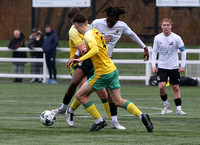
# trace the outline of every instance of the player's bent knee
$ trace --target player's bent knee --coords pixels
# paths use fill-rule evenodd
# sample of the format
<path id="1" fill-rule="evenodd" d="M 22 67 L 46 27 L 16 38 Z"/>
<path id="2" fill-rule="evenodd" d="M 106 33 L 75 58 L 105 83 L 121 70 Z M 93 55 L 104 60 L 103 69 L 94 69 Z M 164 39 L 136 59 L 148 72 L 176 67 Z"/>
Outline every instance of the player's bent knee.
<path id="1" fill-rule="evenodd" d="M 83 92 L 79 90 L 76 94 L 76 97 L 79 101 L 86 97 L 87 95 Z"/>
<path id="2" fill-rule="evenodd" d="M 122 103 L 121 99 L 117 99 L 119 100 L 113 100 L 113 103 L 118 107 L 123 107 L 123 103 Z"/>
<path id="3" fill-rule="evenodd" d="M 173 87 L 172 85 L 173 91 L 178 92 L 179 90 L 179 86 L 178 85 L 174 85 Z"/>
<path id="4" fill-rule="evenodd" d="M 160 90 L 164 90 L 166 88 L 166 84 L 164 83 L 159 83 L 159 88 Z"/>
<path id="5" fill-rule="evenodd" d="M 81 95 L 77 93 L 76 96 L 77 100 L 80 101 L 82 97 L 81 96 Z"/>

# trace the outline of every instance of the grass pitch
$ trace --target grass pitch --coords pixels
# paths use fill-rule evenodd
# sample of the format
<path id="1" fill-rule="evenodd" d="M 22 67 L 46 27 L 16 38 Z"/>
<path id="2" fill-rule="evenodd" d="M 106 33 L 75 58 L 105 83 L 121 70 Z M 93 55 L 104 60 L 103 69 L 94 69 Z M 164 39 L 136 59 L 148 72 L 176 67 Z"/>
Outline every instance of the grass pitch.
<path id="1" fill-rule="evenodd" d="M 45 110 L 50 110 L 60 106 L 66 89 L 68 85 L 64 84 L 51 85 L 41 84 L 33 84 L 25 83 L 21 84 L 11 83 L 0 83 L 0 144 L 17 145 L 43 145 L 47 144 L 58 145 L 108 145 L 125 144 L 132 145 L 130 144 L 140 145 L 144 144 L 149 145 L 175 145 L 179 144 L 184 145 L 195 145 L 200 144 L 200 117 L 199 113 L 200 95 L 200 91 L 199 87 L 181 87 L 182 99 L 183 104 L 182 107 L 187 114 L 186 116 L 179 116 L 175 114 L 176 109 L 174 104 L 172 95 L 173 93 L 169 86 L 168 90 L 169 101 L 171 105 L 170 109 L 174 112 L 165 115 L 158 114 L 161 112 L 162 104 L 158 92 L 158 88 L 156 87 L 132 85 L 122 85 L 121 91 L 123 98 L 133 101 L 140 110 L 149 114 L 154 125 L 154 132 L 148 133 L 140 120 L 126 112 L 124 109 L 118 108 L 118 118 L 121 124 L 125 126 L 128 129 L 122 131 L 113 129 L 110 128 L 111 122 L 107 116 L 100 101 L 96 95 L 97 94 L 92 94 L 90 98 L 95 104 L 102 116 L 108 123 L 107 127 L 97 132 L 89 132 L 89 130 L 94 121 L 84 109 L 81 105 L 75 113 L 75 127 L 69 127 L 65 121 L 65 115 L 57 116 L 57 119 L 54 125 L 49 127 L 43 126 L 39 120 L 40 113 Z"/>

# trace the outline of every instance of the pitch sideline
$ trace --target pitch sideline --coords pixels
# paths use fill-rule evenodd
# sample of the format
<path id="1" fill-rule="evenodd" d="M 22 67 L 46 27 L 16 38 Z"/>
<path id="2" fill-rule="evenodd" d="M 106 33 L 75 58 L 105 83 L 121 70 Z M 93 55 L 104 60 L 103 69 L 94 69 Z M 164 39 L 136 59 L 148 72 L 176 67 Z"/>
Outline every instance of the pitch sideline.
<path id="1" fill-rule="evenodd" d="M 0 117 L 0 119 L 7 119 L 22 120 L 27 119 L 27 120 L 31 119 L 35 118 L 33 119 L 37 118 L 38 120 L 39 116 L 26 116 L 28 117 L 24 116 L 20 116 L 19 115 L 15 116 L 10 116 L 2 117 L 4 116 Z M 149 107 L 138 106 L 138 108 L 142 108 L 149 109 L 157 110 L 161 111 L 162 109 L 163 108 Z M 76 116 L 76 118 L 93 118 L 90 116 Z M 147 113 L 150 115 L 161 115 L 161 112 L 157 113 Z M 174 111 L 170 110 L 167 110 L 167 114 L 171 113 Z M 62 116 L 55 116 L 58 118 L 64 118 L 65 116 L 66 115 Z M 123 115 L 126 116 L 135 116 L 133 115 Z M 124 117 L 122 116 L 120 115 L 120 117 Z"/>

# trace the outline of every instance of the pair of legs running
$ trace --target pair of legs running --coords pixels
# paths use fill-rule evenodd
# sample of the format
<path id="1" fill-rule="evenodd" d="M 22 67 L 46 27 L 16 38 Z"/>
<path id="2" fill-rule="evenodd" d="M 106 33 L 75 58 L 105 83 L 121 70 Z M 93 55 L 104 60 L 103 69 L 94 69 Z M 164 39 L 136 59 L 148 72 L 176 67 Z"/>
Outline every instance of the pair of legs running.
<path id="1" fill-rule="evenodd" d="M 81 66 L 77 66 L 76 70 L 75 68 L 73 69 L 74 71 L 73 79 L 72 79 L 63 99 L 63 103 L 60 108 L 52 110 L 56 115 L 59 114 L 63 114 L 66 112 L 67 106 L 70 102 L 72 98 L 76 91 L 76 89 L 79 85 L 79 87 L 87 80 L 85 75 L 91 73 L 93 66 L 93 65 L 90 59 L 85 61 L 84 61 Z M 105 110 L 108 115 L 111 120 L 112 118 L 112 128 L 123 129 L 125 129 L 126 128 L 120 125 L 117 119 L 117 109 L 112 102 L 111 107 L 111 109 L 114 115 L 115 116 L 111 117 L 110 108 L 108 101 L 108 95 L 105 89 L 103 89 L 99 91 L 96 91 L 97 94 L 101 100 Z M 74 125 L 73 118 L 74 111 L 81 105 L 79 101 L 76 99 L 75 99 L 72 104 L 72 106 L 68 111 L 67 118 L 66 120 L 70 127 Z"/>
<path id="2" fill-rule="evenodd" d="M 90 131 L 97 131 L 106 126 L 107 124 L 106 122 L 101 116 L 93 103 L 89 98 L 90 94 L 97 90 L 98 89 L 104 88 L 107 87 L 109 93 L 111 98 L 115 104 L 117 106 L 125 109 L 130 113 L 142 120 L 142 121 L 148 132 L 152 132 L 153 130 L 153 124 L 152 124 L 148 115 L 149 114 L 144 114 L 131 102 L 121 97 L 119 80 L 118 79 L 118 72 L 116 69 L 115 71 L 109 74 L 103 75 L 98 76 L 98 73 L 96 76 L 98 77 L 91 77 L 91 79 L 84 83 L 78 91 L 76 95 L 76 97 L 79 101 L 84 107 L 89 114 L 95 119 L 95 122 L 91 128 Z"/>
<path id="3" fill-rule="evenodd" d="M 109 114 L 109 118 L 110 117 L 112 121 L 111 128 L 116 129 L 122 130 L 126 129 L 125 127 L 121 125 L 118 121 L 117 114 L 117 107 L 113 102 L 109 94 L 107 88 L 106 90 L 108 94 L 108 99 L 110 112 L 111 116 Z M 73 120 L 74 111 L 82 104 L 75 98 L 71 105 L 71 106 L 68 111 L 67 122 L 70 125 L 68 126 L 73 126 L 74 123 Z M 99 97 L 99 93 L 100 95 L 102 94 L 101 91 L 96 91 L 96 92 Z M 107 103 L 107 99 L 103 99 L 102 102 L 102 104 L 104 100 L 104 102 L 106 101 Z M 104 107 L 105 109 L 105 104 Z M 105 110 L 107 111 L 106 108 Z"/>

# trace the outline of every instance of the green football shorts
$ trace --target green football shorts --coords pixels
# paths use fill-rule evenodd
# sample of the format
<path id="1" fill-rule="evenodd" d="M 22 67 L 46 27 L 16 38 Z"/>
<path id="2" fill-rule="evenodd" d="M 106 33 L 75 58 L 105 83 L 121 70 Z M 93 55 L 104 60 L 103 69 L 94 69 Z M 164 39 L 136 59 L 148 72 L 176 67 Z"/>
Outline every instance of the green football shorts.
<path id="1" fill-rule="evenodd" d="M 69 73 L 72 77 L 73 78 L 75 70 L 76 70 L 76 65 L 72 65 L 67 69 L 69 69 Z"/>
<path id="2" fill-rule="evenodd" d="M 118 75 L 118 71 L 116 68 L 116 70 L 108 74 L 100 75 L 96 74 L 96 73 L 91 77 L 89 78 L 87 82 L 95 89 L 99 91 L 100 90 L 101 90 L 106 87 L 109 91 L 110 90 L 116 89 L 121 87 L 119 82 Z"/>

